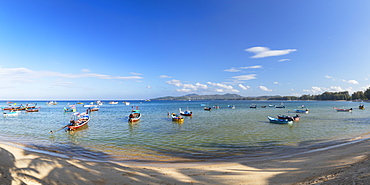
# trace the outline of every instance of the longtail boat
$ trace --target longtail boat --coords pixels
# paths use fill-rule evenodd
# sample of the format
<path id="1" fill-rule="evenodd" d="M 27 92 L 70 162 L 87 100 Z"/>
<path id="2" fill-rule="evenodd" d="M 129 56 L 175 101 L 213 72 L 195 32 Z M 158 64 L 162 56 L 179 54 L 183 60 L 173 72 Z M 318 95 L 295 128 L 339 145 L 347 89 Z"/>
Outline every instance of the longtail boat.
<path id="1" fill-rule="evenodd" d="M 286 119 L 280 119 L 269 116 L 268 115 L 268 119 L 270 123 L 281 124 L 292 124 L 293 122 L 293 121 Z"/>
<path id="2" fill-rule="evenodd" d="M 67 127 L 67 131 L 72 131 L 80 128 L 85 126 L 90 121 L 90 117 L 88 113 L 88 111 L 84 112 L 86 113 L 81 113 L 81 114 L 77 112 L 73 114 L 69 124 Z"/>
<path id="3" fill-rule="evenodd" d="M 137 110 L 132 110 L 131 114 L 129 116 L 129 120 L 127 121 L 132 122 L 136 122 L 140 120 L 141 116 L 140 110 L 136 109 Z"/>
<path id="4" fill-rule="evenodd" d="M 352 108 L 348 109 L 342 109 L 334 107 L 333 108 L 339 112 L 352 112 Z"/>

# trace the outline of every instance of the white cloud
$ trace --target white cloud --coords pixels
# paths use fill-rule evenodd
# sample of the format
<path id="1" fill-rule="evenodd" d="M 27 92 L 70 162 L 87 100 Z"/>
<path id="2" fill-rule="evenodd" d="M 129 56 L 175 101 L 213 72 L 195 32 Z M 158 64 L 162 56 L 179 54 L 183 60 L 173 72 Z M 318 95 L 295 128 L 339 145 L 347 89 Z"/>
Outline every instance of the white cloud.
<path id="1" fill-rule="evenodd" d="M 203 93 L 222 92 L 239 92 L 238 90 L 234 89 L 234 87 L 230 85 L 222 84 L 224 83 L 219 83 L 207 82 L 208 85 L 199 83 L 193 84 L 188 83 L 186 84 L 182 83 L 180 80 L 172 79 L 174 80 L 166 81 L 167 84 L 175 86 L 180 88 L 174 90 L 181 92 L 186 92 Z"/>
<path id="2" fill-rule="evenodd" d="M 143 77 L 139 76 L 114 76 L 101 74 L 93 73 L 88 73 L 89 70 L 85 69 L 82 70 L 86 73 L 82 73 L 78 74 L 66 73 L 61 73 L 53 71 L 35 71 L 25 68 L 0 68 L 0 76 L 2 80 L 15 81 L 21 82 L 22 81 L 26 82 L 32 79 L 37 79 L 54 77 L 67 79 L 68 78 L 89 78 L 110 79 L 115 79 L 128 80 L 143 79 Z"/>
<path id="3" fill-rule="evenodd" d="M 247 75 L 243 75 L 231 77 L 237 80 L 238 81 L 245 81 L 249 80 L 256 79 L 256 76 L 258 75 L 254 74 L 251 74 Z"/>
<path id="4" fill-rule="evenodd" d="M 245 86 L 241 84 L 238 84 L 238 86 L 244 90 L 247 90 L 251 87 L 249 86 Z"/>
<path id="5" fill-rule="evenodd" d="M 151 86 L 147 86 L 148 90 L 149 89 L 153 88 Z"/>
<path id="6" fill-rule="evenodd" d="M 290 61 L 290 59 L 281 59 L 279 60 L 277 61 L 279 62 Z"/>
<path id="7" fill-rule="evenodd" d="M 218 87 L 228 90 L 232 92 L 239 92 L 239 91 L 235 89 L 230 85 L 226 85 L 221 83 L 217 83 L 207 82 L 208 84 Z"/>
<path id="8" fill-rule="evenodd" d="M 165 75 L 161 75 L 161 76 L 158 77 L 160 78 L 173 78 L 173 77 Z"/>
<path id="9" fill-rule="evenodd" d="M 87 73 L 91 71 L 88 69 L 83 69 L 82 68 L 81 72 Z"/>
<path id="10" fill-rule="evenodd" d="M 194 85 L 189 83 L 185 84 L 183 84 L 180 80 L 172 79 L 174 80 L 166 81 L 167 84 L 177 86 L 175 87 L 180 87 L 180 89 L 176 89 L 176 91 L 181 92 L 195 92 L 201 90 L 205 90 L 209 88 L 207 85 L 199 83 L 197 83 Z"/>
<path id="11" fill-rule="evenodd" d="M 275 84 L 279 84 L 279 82 L 272 82 Z"/>
<path id="12" fill-rule="evenodd" d="M 266 88 L 268 87 L 263 86 L 259 86 L 260 89 L 264 91 L 271 91 L 273 90 Z"/>
<path id="13" fill-rule="evenodd" d="M 230 72 L 237 72 L 242 71 L 234 68 L 229 68 L 231 69 L 227 69 L 223 71 Z"/>
<path id="14" fill-rule="evenodd" d="M 179 87 L 183 85 L 180 80 L 172 79 L 174 80 L 166 81 L 167 84 L 173 85 Z"/>
<path id="15" fill-rule="evenodd" d="M 355 80 L 349 80 L 345 82 L 348 82 L 346 83 L 355 84 L 359 84 L 359 82 Z"/>
<path id="16" fill-rule="evenodd" d="M 332 79 L 332 76 L 326 75 L 325 78 Z"/>
<path id="17" fill-rule="evenodd" d="M 324 87 L 320 87 L 315 86 L 311 87 L 311 89 L 303 89 L 304 92 L 308 92 L 312 94 L 318 94 L 326 92 L 340 92 L 347 91 L 351 94 L 353 92 L 353 88 L 351 87 L 345 88 L 345 89 L 339 86 L 331 86 L 328 88 Z"/>
<path id="18" fill-rule="evenodd" d="M 274 56 L 279 56 L 288 54 L 292 52 L 297 51 L 296 49 L 292 49 L 278 50 L 271 50 L 267 47 L 254 47 L 250 48 L 244 50 L 255 54 L 255 55 L 249 58 L 262 58 Z"/>
<path id="19" fill-rule="evenodd" d="M 131 72 L 130 74 L 138 76 L 140 75 L 144 75 L 140 73 Z"/>
<path id="20" fill-rule="evenodd" d="M 260 65 L 254 65 L 254 66 L 240 67 L 242 69 L 255 69 L 262 68 L 262 66 Z"/>
<path id="21" fill-rule="evenodd" d="M 331 86 L 329 90 L 330 91 L 345 91 L 342 87 L 338 86 Z"/>

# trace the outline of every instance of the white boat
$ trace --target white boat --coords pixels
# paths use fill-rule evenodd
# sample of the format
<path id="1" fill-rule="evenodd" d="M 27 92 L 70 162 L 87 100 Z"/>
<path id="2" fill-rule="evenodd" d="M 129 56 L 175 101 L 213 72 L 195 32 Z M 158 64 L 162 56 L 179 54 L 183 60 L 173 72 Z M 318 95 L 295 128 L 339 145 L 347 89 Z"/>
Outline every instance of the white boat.
<path id="1" fill-rule="evenodd" d="M 46 105 L 57 105 L 57 102 L 55 101 L 50 101 L 46 102 Z"/>
<path id="2" fill-rule="evenodd" d="M 123 103 L 126 105 L 130 105 L 130 102 L 124 101 Z"/>
<path id="3" fill-rule="evenodd" d="M 94 105 L 95 107 L 94 102 L 89 103 L 91 104 L 84 105 L 82 106 L 87 108 L 90 107 L 94 107 Z"/>
<path id="4" fill-rule="evenodd" d="M 9 113 L 3 112 L 3 116 L 6 117 L 18 116 L 20 112 L 21 111 L 14 111 L 10 112 L 7 112 Z"/>
<path id="5" fill-rule="evenodd" d="M 110 101 L 109 104 L 118 104 L 118 102 L 112 101 Z"/>

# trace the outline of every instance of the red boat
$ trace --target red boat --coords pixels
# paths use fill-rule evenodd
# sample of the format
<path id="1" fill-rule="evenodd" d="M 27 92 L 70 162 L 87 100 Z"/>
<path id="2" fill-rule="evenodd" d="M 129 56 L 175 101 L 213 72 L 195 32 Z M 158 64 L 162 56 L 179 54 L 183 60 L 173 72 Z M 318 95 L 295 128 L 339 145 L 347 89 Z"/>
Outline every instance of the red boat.
<path id="1" fill-rule="evenodd" d="M 352 112 L 352 108 L 348 109 L 341 109 L 334 107 L 333 108 L 339 112 Z"/>
<path id="2" fill-rule="evenodd" d="M 70 123 L 67 128 L 67 131 L 72 131 L 80 128 L 86 126 L 90 119 L 90 117 L 87 112 L 85 113 L 81 113 L 81 114 L 77 112 L 72 115 L 72 120 L 71 118 Z"/>
<path id="3" fill-rule="evenodd" d="M 29 109 L 27 109 L 26 112 L 39 112 L 39 109 L 33 108 Z"/>

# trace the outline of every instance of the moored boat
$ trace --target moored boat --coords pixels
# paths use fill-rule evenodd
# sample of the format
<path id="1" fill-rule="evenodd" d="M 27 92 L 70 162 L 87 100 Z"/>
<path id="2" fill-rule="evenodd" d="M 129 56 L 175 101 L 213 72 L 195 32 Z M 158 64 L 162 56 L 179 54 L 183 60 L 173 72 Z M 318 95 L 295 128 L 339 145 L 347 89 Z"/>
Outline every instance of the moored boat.
<path id="1" fill-rule="evenodd" d="M 184 120 L 184 118 L 183 117 L 176 114 L 177 113 L 174 113 L 170 114 L 172 121 L 177 122 L 183 122 Z"/>
<path id="2" fill-rule="evenodd" d="M 361 103 L 359 106 L 359 110 L 360 109 L 364 110 L 365 109 L 364 104 Z"/>
<path id="3" fill-rule="evenodd" d="M 39 112 L 39 109 L 35 108 L 30 108 L 32 109 L 27 109 L 26 112 Z"/>
<path id="4" fill-rule="evenodd" d="M 118 104 L 118 102 L 114 101 L 110 101 L 109 104 L 114 105 L 114 104 Z"/>
<path id="5" fill-rule="evenodd" d="M 333 108 L 339 112 L 352 112 L 352 108 L 348 109 L 342 109 L 334 107 Z"/>
<path id="6" fill-rule="evenodd" d="M 46 105 L 55 105 L 59 104 L 55 101 L 50 101 L 46 102 Z"/>
<path id="7" fill-rule="evenodd" d="M 179 109 L 180 115 L 187 116 L 192 116 L 192 112 L 188 110 L 182 111 L 180 107 Z"/>
<path id="8" fill-rule="evenodd" d="M 294 116 L 292 116 L 278 115 L 278 119 L 287 119 L 291 121 L 299 121 L 300 120 L 300 116 L 298 114 Z"/>
<path id="9" fill-rule="evenodd" d="M 204 110 L 209 111 L 213 110 L 212 109 L 211 107 L 204 107 Z"/>
<path id="10" fill-rule="evenodd" d="M 275 108 L 287 108 L 283 105 L 278 105 L 280 106 L 275 106 Z"/>
<path id="11" fill-rule="evenodd" d="M 63 111 L 64 109 L 64 112 L 76 112 L 77 110 L 75 105 L 69 105 L 68 107 L 64 107 Z"/>
<path id="12" fill-rule="evenodd" d="M 256 104 L 252 104 L 251 106 L 250 104 L 250 108 L 257 108 L 257 105 Z"/>
<path id="13" fill-rule="evenodd" d="M 235 105 L 228 105 L 229 108 L 234 109 L 235 109 Z"/>
<path id="14" fill-rule="evenodd" d="M 3 116 L 6 117 L 18 116 L 20 112 L 21 111 L 13 111 L 9 112 L 5 113 L 7 112 L 3 112 Z"/>
<path id="15" fill-rule="evenodd" d="M 83 127 L 87 125 L 87 124 L 90 120 L 90 117 L 88 113 L 86 113 L 89 111 L 85 111 L 87 112 L 82 113 L 81 114 L 77 112 L 73 114 L 69 124 L 67 127 L 67 131 L 71 131 L 76 130 Z"/>
<path id="16" fill-rule="evenodd" d="M 309 110 L 307 109 L 303 110 L 297 109 L 293 109 L 294 112 L 299 113 L 304 113 L 308 114 L 309 112 Z"/>
<path id="17" fill-rule="evenodd" d="M 281 124 L 292 124 L 293 122 L 293 121 L 286 119 L 280 119 L 269 116 L 267 116 L 270 123 Z"/>
<path id="18" fill-rule="evenodd" d="M 101 107 L 97 106 L 93 106 L 95 107 L 90 107 L 90 112 L 95 111 L 99 111 L 99 108 Z"/>
<path id="19" fill-rule="evenodd" d="M 129 116 L 129 120 L 127 121 L 132 122 L 136 122 L 140 120 L 141 116 L 140 110 L 136 109 L 134 111 L 133 109 L 130 115 Z"/>

